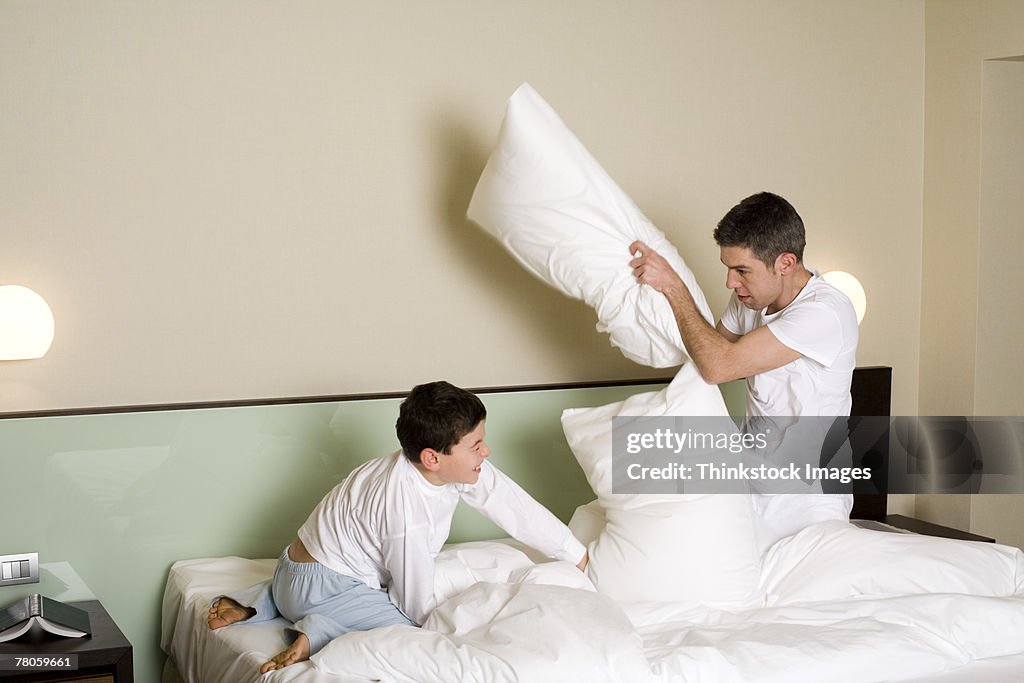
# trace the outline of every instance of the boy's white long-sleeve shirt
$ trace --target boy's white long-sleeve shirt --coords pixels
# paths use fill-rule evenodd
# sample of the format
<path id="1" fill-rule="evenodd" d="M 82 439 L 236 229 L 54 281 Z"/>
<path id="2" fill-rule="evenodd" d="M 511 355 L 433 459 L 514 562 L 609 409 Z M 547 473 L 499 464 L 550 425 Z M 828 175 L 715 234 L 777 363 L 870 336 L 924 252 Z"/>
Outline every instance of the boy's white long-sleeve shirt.
<path id="1" fill-rule="evenodd" d="M 401 451 L 362 464 L 323 498 L 297 533 L 311 556 L 330 569 L 360 580 L 375 589 L 388 589 L 391 601 L 417 624 L 422 624 L 434 607 L 434 559 L 449 536 L 452 518 L 459 499 L 474 507 L 513 537 L 552 558 L 578 563 L 586 550 L 565 525 L 514 482 L 485 460 L 477 483 L 437 485 L 429 483 Z"/>

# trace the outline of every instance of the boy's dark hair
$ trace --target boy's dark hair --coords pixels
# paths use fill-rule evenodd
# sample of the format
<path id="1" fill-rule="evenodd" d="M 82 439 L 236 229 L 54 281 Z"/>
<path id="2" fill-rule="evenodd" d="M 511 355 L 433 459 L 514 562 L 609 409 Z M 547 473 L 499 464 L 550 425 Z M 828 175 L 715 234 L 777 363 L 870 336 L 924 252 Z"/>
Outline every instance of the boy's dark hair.
<path id="1" fill-rule="evenodd" d="M 396 425 L 397 436 L 405 454 L 412 462 L 417 463 L 423 449 L 430 448 L 445 454 L 450 454 L 451 448 L 486 418 L 486 410 L 480 399 L 475 395 L 443 380 L 415 386 L 401 405 Z"/>
<path id="2" fill-rule="evenodd" d="M 788 252 L 795 254 L 802 263 L 805 244 L 805 233 L 803 221 L 792 205 L 782 197 L 768 192 L 763 192 L 748 197 L 735 206 L 722 218 L 713 234 L 715 241 L 720 247 L 735 246 L 749 248 L 757 258 L 773 269 L 777 258 L 780 254 Z"/>

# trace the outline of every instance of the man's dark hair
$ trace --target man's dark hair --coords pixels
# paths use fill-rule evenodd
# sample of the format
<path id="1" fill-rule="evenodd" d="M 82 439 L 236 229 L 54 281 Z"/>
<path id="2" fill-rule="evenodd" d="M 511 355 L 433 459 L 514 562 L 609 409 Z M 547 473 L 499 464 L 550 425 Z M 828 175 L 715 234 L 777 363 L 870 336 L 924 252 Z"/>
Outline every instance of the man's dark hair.
<path id="1" fill-rule="evenodd" d="M 396 425 L 397 436 L 405 454 L 412 462 L 417 463 L 423 449 L 429 448 L 445 454 L 450 454 L 452 447 L 486 418 L 486 410 L 480 399 L 475 395 L 443 380 L 415 386 L 401 405 Z"/>
<path id="2" fill-rule="evenodd" d="M 767 192 L 763 192 L 748 197 L 735 206 L 722 218 L 713 234 L 716 243 L 721 247 L 737 246 L 749 248 L 755 256 L 773 270 L 778 255 L 787 252 L 793 253 L 801 263 L 805 244 L 805 232 L 802 219 L 791 204 L 780 196 Z"/>

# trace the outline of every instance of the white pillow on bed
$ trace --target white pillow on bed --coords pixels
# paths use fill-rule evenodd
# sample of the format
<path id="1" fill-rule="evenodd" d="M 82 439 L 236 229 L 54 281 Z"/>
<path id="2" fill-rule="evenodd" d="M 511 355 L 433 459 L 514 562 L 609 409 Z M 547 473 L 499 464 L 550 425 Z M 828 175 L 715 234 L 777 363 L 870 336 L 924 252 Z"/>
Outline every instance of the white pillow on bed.
<path id="1" fill-rule="evenodd" d="M 668 387 L 660 392 L 638 394 L 622 402 L 594 408 L 564 410 L 562 420 L 566 438 L 596 495 L 607 521 L 589 546 L 590 560 L 586 572 L 599 591 L 617 600 L 694 602 L 726 609 L 742 609 L 758 606 L 763 602 L 759 587 L 760 564 L 749 494 L 692 494 L 672 495 L 612 493 L 612 418 L 621 415 L 660 416 L 722 416 L 728 414 L 717 387 L 706 385 L 691 364 L 686 364 Z M 600 524 L 592 511 L 580 514 L 577 529 L 585 519 L 591 535 Z"/>
<path id="2" fill-rule="evenodd" d="M 594 500 L 587 504 L 577 507 L 568 524 L 569 528 L 576 539 L 587 547 L 596 540 L 604 529 L 607 523 L 606 515 L 598 500 Z"/>
<path id="3" fill-rule="evenodd" d="M 674 316 L 663 294 L 637 283 L 628 264 L 631 258 L 627 247 L 640 238 L 666 258 L 688 286 L 705 318 L 713 324 L 710 310 L 695 278 L 677 251 L 601 167 L 547 103 L 526 83 L 511 96 L 496 146 L 476 187 L 466 215 L 494 236 L 529 272 L 567 295 L 586 302 L 598 312 L 597 331 L 610 333 L 610 342 L 636 363 L 654 367 L 674 367 L 687 360 Z"/>

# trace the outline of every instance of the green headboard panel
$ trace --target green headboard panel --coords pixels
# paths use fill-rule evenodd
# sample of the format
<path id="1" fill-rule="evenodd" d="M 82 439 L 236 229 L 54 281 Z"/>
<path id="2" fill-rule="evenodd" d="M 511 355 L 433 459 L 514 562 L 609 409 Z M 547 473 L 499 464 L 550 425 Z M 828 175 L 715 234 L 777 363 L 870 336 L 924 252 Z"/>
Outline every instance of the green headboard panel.
<path id="1" fill-rule="evenodd" d="M 41 563 L 68 562 L 115 619 L 134 646 L 137 681 L 157 682 L 164 657 L 159 650 L 159 609 L 168 567 L 177 559 L 215 556 L 276 557 L 322 496 L 360 462 L 397 450 L 394 426 L 400 398 L 330 402 L 0 419 L 0 496 L 9 514 L 0 528 L 0 554 L 38 551 Z M 663 386 L 645 385 L 481 393 L 488 410 L 488 439 L 494 462 L 563 520 L 593 496 L 562 435 L 559 417 L 564 408 L 604 404 Z M 503 534 L 471 509 L 459 509 L 453 523 L 451 541 L 492 538 Z M 743 413 L 742 383 L 725 391 L 732 412 Z M 12 590 L 0 588 L 0 605 L 4 604 Z"/>

